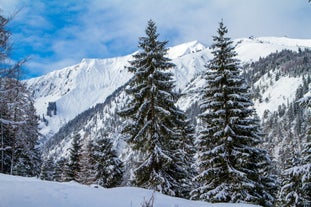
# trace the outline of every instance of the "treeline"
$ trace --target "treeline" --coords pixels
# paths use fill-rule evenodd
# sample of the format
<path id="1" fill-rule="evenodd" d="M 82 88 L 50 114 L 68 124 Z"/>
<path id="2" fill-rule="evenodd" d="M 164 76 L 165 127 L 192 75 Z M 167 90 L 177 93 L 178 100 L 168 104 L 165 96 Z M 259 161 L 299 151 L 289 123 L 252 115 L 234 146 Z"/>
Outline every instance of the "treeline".
<path id="1" fill-rule="evenodd" d="M 84 144 L 79 133 L 73 136 L 68 158 L 63 157 L 55 162 L 55 160 L 51 157 L 42 164 L 40 175 L 41 179 L 61 182 L 68 181 L 74 181 L 85 184 L 96 184 L 107 188 L 119 186 L 122 183 L 123 167 L 122 163 L 119 159 L 115 150 L 113 150 L 110 139 L 101 137 L 95 140 L 90 141 Z"/>

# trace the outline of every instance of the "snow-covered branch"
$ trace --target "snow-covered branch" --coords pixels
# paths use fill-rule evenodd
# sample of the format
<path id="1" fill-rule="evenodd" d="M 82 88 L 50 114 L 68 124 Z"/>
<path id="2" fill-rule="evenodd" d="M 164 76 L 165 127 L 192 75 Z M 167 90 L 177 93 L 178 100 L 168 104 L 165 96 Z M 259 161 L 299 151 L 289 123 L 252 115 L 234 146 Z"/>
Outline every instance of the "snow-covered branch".
<path id="1" fill-rule="evenodd" d="M 0 123 L 2 123 L 8 125 L 21 125 L 27 123 L 24 121 L 20 121 L 18 122 L 4 119 L 0 118 Z"/>

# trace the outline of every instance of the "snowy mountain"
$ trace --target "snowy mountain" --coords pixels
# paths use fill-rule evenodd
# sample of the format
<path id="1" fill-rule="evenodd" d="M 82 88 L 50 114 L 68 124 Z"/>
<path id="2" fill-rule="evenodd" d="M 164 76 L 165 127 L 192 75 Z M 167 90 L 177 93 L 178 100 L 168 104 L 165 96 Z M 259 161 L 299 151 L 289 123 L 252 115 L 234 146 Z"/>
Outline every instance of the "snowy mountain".
<path id="1" fill-rule="evenodd" d="M 48 138 L 54 134 L 63 126 L 80 113 L 97 104 L 102 102 L 119 87 L 125 84 L 132 77 L 125 67 L 131 58 L 131 54 L 127 56 L 105 59 L 83 59 L 80 63 L 60 70 L 54 71 L 46 75 L 36 78 L 30 79 L 26 81 L 35 99 L 35 105 L 38 115 L 45 118 L 45 123 L 41 122 L 41 133 Z M 175 71 L 176 85 L 178 90 L 184 90 L 189 81 L 196 77 L 205 69 L 204 66 L 211 57 L 211 50 L 198 41 L 186 43 L 169 48 L 168 55 L 176 65 Z M 237 46 L 236 50 L 242 63 L 257 61 L 260 57 L 264 57 L 275 51 L 280 51 L 283 49 L 288 49 L 297 51 L 300 48 L 311 47 L 311 40 L 301 40 L 295 39 L 270 37 L 256 38 L 250 38 L 238 39 L 234 41 Z M 49 117 L 46 115 L 49 102 L 56 102 L 57 112 L 56 116 Z M 181 108 L 187 108 L 188 104 L 184 104 Z"/>
<path id="2" fill-rule="evenodd" d="M 106 59 L 84 59 L 78 64 L 60 70 L 54 71 L 46 75 L 36 78 L 31 79 L 26 81 L 35 99 L 35 105 L 38 115 L 46 119 L 46 124 L 41 123 L 41 133 L 45 136 L 49 137 L 56 133 L 60 127 L 64 125 L 80 113 L 97 104 L 102 102 L 119 87 L 125 84 L 132 76 L 125 67 L 131 59 L 131 55 Z M 186 84 L 197 71 L 195 65 L 200 63 L 190 58 L 183 60 L 183 56 L 205 49 L 206 47 L 196 41 L 174 47 L 169 49 L 169 53 L 173 58 L 178 56 L 176 63 L 181 70 L 176 70 L 176 78 L 178 81 L 178 87 L 181 88 Z M 57 115 L 52 117 L 47 117 L 46 115 L 49 102 L 56 102 L 57 110 Z"/>
<path id="3" fill-rule="evenodd" d="M 47 126 L 43 125 L 41 127 L 41 133 L 47 136 L 52 135 L 57 132 L 59 128 L 75 117 L 77 115 L 97 103 L 103 102 L 115 89 L 129 81 L 130 75 L 124 67 L 130 58 L 130 56 L 125 56 L 125 57 L 106 59 L 83 59 L 79 64 L 60 70 L 52 72 L 44 76 L 28 80 L 27 83 L 35 98 L 35 106 L 39 115 L 41 116 L 45 115 L 48 122 Z M 48 102 L 56 102 L 57 110 L 57 115 L 52 117 L 46 117 Z"/>
<path id="4" fill-rule="evenodd" d="M 79 64 L 60 70 L 52 72 L 44 76 L 32 79 L 26 81 L 35 99 L 35 107 L 42 120 L 40 124 L 41 132 L 45 137 L 45 156 L 63 157 L 67 155 L 71 142 L 73 134 L 80 133 L 86 142 L 101 136 L 109 137 L 113 140 L 114 146 L 118 150 L 121 160 L 127 163 L 133 156 L 120 135 L 122 121 L 115 112 L 127 104 L 127 98 L 124 92 L 124 86 L 132 76 L 125 67 L 131 58 L 130 56 L 106 59 L 84 59 Z M 263 118 L 263 125 L 268 121 L 267 112 L 271 115 L 280 109 L 281 105 L 292 103 L 296 97 L 297 90 L 303 82 L 302 73 L 296 75 L 287 73 L 293 66 L 290 60 L 285 59 L 291 54 L 270 55 L 271 53 L 284 50 L 297 52 L 297 63 L 293 64 L 299 66 L 301 59 L 299 55 L 304 48 L 311 48 L 311 40 L 302 40 L 270 37 L 256 38 L 247 38 L 234 40 L 238 56 L 242 63 L 245 76 L 258 96 L 254 100 L 258 115 Z M 212 57 L 211 49 L 196 41 L 169 48 L 168 55 L 176 66 L 174 70 L 176 81 L 176 89 L 182 94 L 177 103 L 180 108 L 187 111 L 188 115 L 194 120 L 197 114 L 197 104 L 200 98 L 200 91 L 205 82 L 201 72 L 206 70 L 205 66 Z M 50 116 L 46 115 L 49 102 L 56 102 L 57 113 Z M 284 73 L 277 72 L 282 70 Z"/>
<path id="5" fill-rule="evenodd" d="M 121 187 L 108 189 L 96 186 L 89 186 L 83 185 L 73 182 L 63 183 L 44 181 L 34 178 L 29 178 L 0 174 L 0 178 L 1 206 L 20 207 L 20 206 L 29 207 L 56 207 L 85 207 L 89 206 L 96 207 L 108 206 L 119 207 L 140 207 L 145 201 L 149 201 L 153 194 L 153 191 L 139 188 L 129 187 Z M 155 192 L 154 195 L 154 207 L 174 206 L 183 207 L 256 207 L 255 205 L 239 204 L 224 204 L 220 203 L 216 204 L 211 204 L 206 202 L 194 201 L 178 198 L 171 197 Z"/>
<path id="6" fill-rule="evenodd" d="M 311 39 L 305 39 L 307 40 L 299 39 L 295 39 L 284 37 L 263 37 L 257 38 L 253 37 L 249 37 L 249 38 L 238 39 L 234 41 L 238 44 L 237 45 L 236 50 L 239 56 L 239 58 L 242 62 L 253 61 L 257 61 L 260 57 L 262 58 L 274 52 L 279 51 L 286 49 L 294 51 L 297 51 L 300 47 L 301 49 L 306 48 L 310 48 L 311 46 Z"/>
<path id="7" fill-rule="evenodd" d="M 261 59 L 266 57 L 272 53 L 278 52 L 285 50 L 296 51 L 311 47 L 311 40 L 291 39 L 283 37 L 282 38 L 272 37 L 263 37 L 259 38 L 249 37 L 251 38 L 238 39 L 234 40 L 236 47 L 236 51 L 240 60 L 244 70 L 251 70 L 251 64 Z M 260 75 L 260 77 L 256 79 L 256 83 L 253 83 L 254 85 L 265 89 L 262 93 L 263 98 L 269 98 L 269 101 L 263 102 L 255 101 L 255 107 L 259 116 L 262 117 L 265 110 L 276 111 L 279 105 L 293 100 L 297 89 L 302 82 L 302 77 L 289 77 L 283 76 L 280 80 L 276 81 L 274 85 L 268 85 L 271 81 L 271 77 L 267 77 L 270 73 L 267 71 Z M 189 109 L 192 104 L 200 98 L 200 89 L 205 83 L 203 76 L 196 76 L 189 82 L 183 90 L 183 95 L 179 100 L 177 104 L 181 109 L 185 110 Z M 209 48 L 204 51 L 210 53 Z M 277 67 L 268 69 L 277 69 Z"/>

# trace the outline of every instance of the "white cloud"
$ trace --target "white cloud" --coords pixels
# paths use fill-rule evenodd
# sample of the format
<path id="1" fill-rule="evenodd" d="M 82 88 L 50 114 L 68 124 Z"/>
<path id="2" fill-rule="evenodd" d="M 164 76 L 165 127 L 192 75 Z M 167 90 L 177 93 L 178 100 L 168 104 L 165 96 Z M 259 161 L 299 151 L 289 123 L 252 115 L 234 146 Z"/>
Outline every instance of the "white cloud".
<path id="1" fill-rule="evenodd" d="M 93 0 L 89 1 L 77 0 L 38 0 L 34 3 L 26 0 L 0 0 L 0 5 L 11 10 L 17 7 L 24 8 L 17 17 L 17 24 L 22 32 L 16 34 L 19 43 L 24 42 L 32 47 L 32 52 L 36 53 L 32 61 L 37 64 L 42 63 L 40 67 L 47 68 L 42 71 L 47 71 L 61 66 L 65 63 L 76 63 L 85 57 L 104 57 L 124 54 L 132 52 L 137 48 L 138 37 L 143 36 L 148 19 L 152 19 L 157 23 L 161 39 L 170 40 L 169 45 L 174 45 L 188 41 L 197 40 L 210 44 L 218 26 L 218 22 L 223 18 L 229 30 L 229 36 L 234 38 L 253 36 L 286 36 L 300 38 L 311 38 L 311 5 L 305 0 L 298 1 L 288 0 L 198 0 L 169 0 L 112 0 Z M 43 55 L 39 54 L 46 51 L 51 53 Z M 49 66 L 55 62 L 54 67 Z M 49 64 L 44 66 L 44 61 Z"/>
<path id="2" fill-rule="evenodd" d="M 9 14 L 16 10 L 17 10 L 17 5 L 18 7 L 19 0 L 0 0 L 0 8 L 4 13 L 5 14 Z"/>
<path id="3" fill-rule="evenodd" d="M 258 36 L 265 35 L 271 36 L 276 35 L 288 35 L 300 38 L 310 36 L 310 31 L 305 31 L 305 26 L 298 23 L 297 17 L 301 9 L 305 9 L 309 11 L 308 20 L 311 20 L 311 6 L 306 2 L 287 0 L 276 0 L 272 1 L 268 0 L 240 0 L 236 1 L 232 0 L 185 0 L 181 1 L 177 0 L 156 0 L 108 1 L 110 2 L 97 0 L 90 4 L 87 15 L 97 15 L 97 21 L 101 19 L 101 11 L 110 11 L 115 14 L 110 16 L 112 25 L 117 22 L 120 26 L 119 31 L 125 35 L 119 35 L 123 37 L 127 35 L 131 38 L 143 35 L 143 30 L 148 19 L 154 19 L 157 23 L 159 28 L 160 34 L 166 34 L 166 31 L 176 31 L 175 38 L 172 39 L 173 44 L 197 39 L 207 43 L 211 42 L 211 35 L 215 34 L 218 22 L 223 18 L 226 25 L 228 25 L 229 31 L 234 38 L 241 37 L 246 37 L 252 35 Z M 104 14 L 102 18 L 107 18 Z M 300 28 L 301 32 L 296 32 Z"/>

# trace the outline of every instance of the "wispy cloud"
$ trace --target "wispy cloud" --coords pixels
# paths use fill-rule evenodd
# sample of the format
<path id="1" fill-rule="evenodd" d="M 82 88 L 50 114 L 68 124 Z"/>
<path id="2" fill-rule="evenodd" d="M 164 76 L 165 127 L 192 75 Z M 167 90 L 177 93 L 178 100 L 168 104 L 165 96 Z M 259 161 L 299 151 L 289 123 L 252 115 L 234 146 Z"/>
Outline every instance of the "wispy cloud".
<path id="1" fill-rule="evenodd" d="M 32 55 L 27 67 L 34 74 L 41 74 L 78 62 L 83 58 L 101 58 L 127 54 L 136 50 L 138 38 L 143 35 L 148 20 L 152 19 L 157 23 L 161 39 L 169 40 L 169 46 L 193 40 L 199 40 L 207 44 L 211 43 L 212 37 L 215 33 L 219 21 L 223 18 L 229 29 L 229 35 L 234 38 L 253 36 L 286 36 L 298 38 L 311 38 L 311 27 L 309 27 L 311 20 L 311 5 L 305 0 L 298 1 L 288 0 L 237 0 L 182 0 L 127 0 L 94 0 L 90 1 L 78 0 L 37 0 L 36 2 L 24 0 L 0 0 L 1 9 L 11 11 L 23 8 L 15 18 L 12 25 L 14 41 L 16 50 L 15 58 Z"/>

